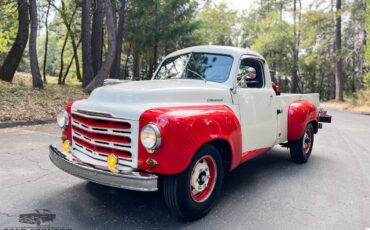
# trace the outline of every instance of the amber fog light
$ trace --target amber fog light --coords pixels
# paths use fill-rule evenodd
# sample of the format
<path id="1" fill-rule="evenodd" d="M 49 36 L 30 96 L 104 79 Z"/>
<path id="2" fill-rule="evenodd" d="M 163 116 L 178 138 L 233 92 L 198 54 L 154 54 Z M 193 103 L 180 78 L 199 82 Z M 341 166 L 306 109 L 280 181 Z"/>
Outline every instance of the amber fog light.
<path id="1" fill-rule="evenodd" d="M 118 157 L 114 154 L 109 154 L 107 158 L 107 163 L 110 171 L 114 173 L 118 172 L 117 167 L 118 161 Z"/>
<path id="2" fill-rule="evenodd" d="M 68 153 L 69 151 L 70 146 L 70 142 L 67 140 L 66 139 L 63 143 L 63 147 L 64 153 Z"/>

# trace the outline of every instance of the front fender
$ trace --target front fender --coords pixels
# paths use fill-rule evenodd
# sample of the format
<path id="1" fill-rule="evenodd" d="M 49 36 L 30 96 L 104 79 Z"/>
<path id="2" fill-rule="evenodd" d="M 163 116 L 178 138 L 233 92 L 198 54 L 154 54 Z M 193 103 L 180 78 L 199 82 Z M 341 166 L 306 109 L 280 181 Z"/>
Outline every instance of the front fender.
<path id="1" fill-rule="evenodd" d="M 299 139 L 303 136 L 305 128 L 309 122 L 317 122 L 318 114 L 318 112 L 316 106 L 310 102 L 305 100 L 297 100 L 299 101 L 295 101 L 289 106 L 288 121 L 288 141 L 295 141 Z"/>
<path id="2" fill-rule="evenodd" d="M 146 124 L 151 123 L 156 124 L 159 128 L 161 132 L 161 145 L 154 154 L 148 153 L 139 140 L 138 153 L 138 168 L 160 174 L 176 174 L 181 172 L 187 168 L 197 150 L 206 142 L 216 139 L 222 139 L 227 140 L 231 148 L 231 169 L 236 167 L 240 160 L 242 148 L 241 130 L 239 121 L 232 110 L 228 107 L 223 105 L 212 105 L 208 106 L 187 106 L 165 107 L 151 109 L 146 111 L 141 115 L 139 128 L 142 129 Z M 155 160 L 159 163 L 154 169 L 147 166 L 146 161 L 149 157 Z"/>

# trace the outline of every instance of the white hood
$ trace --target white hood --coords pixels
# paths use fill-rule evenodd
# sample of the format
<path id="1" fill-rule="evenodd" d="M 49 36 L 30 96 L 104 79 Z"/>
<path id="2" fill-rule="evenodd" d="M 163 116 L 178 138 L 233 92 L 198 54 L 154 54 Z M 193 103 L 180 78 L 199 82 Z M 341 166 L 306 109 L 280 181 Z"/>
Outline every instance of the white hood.
<path id="1" fill-rule="evenodd" d="M 74 111 L 78 109 L 111 114 L 113 117 L 122 118 L 133 120 L 138 120 L 143 111 L 148 109 L 157 107 L 189 105 L 212 104 L 231 104 L 231 97 L 229 88 L 222 84 L 211 82 L 206 82 L 199 80 L 189 80 L 182 79 L 178 80 L 158 80 L 138 81 L 106 86 L 94 90 L 88 99 L 74 103 L 72 109 Z"/>

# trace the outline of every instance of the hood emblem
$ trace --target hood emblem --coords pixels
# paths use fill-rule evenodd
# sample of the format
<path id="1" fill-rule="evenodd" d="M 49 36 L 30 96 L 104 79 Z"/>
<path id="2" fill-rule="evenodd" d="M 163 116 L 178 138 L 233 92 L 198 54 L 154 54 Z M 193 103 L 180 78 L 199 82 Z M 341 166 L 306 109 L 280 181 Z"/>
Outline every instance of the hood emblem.
<path id="1" fill-rule="evenodd" d="M 211 98 L 207 99 L 207 102 L 223 102 L 223 99 L 218 99 Z"/>

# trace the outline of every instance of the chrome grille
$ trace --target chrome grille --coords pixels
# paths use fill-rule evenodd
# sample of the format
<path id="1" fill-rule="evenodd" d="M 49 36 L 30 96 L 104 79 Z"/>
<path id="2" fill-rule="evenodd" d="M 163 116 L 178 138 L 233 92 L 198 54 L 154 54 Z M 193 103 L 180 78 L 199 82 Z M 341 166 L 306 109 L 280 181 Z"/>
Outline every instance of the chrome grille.
<path id="1" fill-rule="evenodd" d="M 102 113 L 76 110 L 72 112 L 71 120 L 73 144 L 72 142 L 73 151 L 77 151 L 85 155 L 83 159 L 91 159 L 92 163 L 98 161 L 100 166 L 106 164 L 107 155 L 113 153 L 118 156 L 120 165 L 126 165 L 136 169 L 137 165 L 137 144 L 138 136 L 137 138 L 138 123 L 139 122 L 120 118 L 114 118 L 113 116 Z M 104 114 L 104 117 L 99 115 Z"/>

